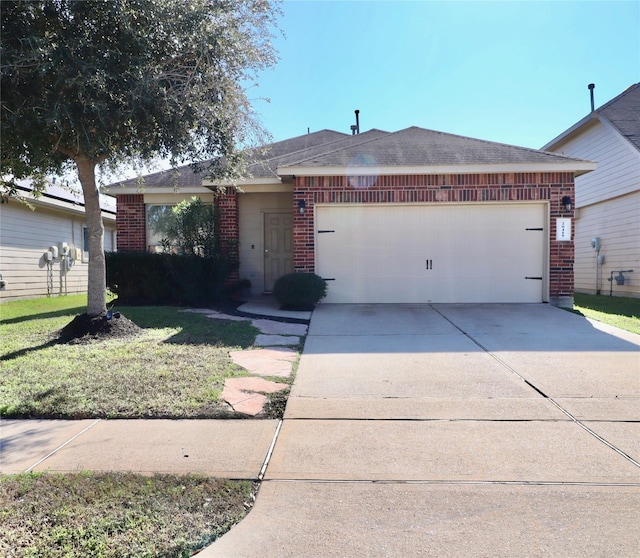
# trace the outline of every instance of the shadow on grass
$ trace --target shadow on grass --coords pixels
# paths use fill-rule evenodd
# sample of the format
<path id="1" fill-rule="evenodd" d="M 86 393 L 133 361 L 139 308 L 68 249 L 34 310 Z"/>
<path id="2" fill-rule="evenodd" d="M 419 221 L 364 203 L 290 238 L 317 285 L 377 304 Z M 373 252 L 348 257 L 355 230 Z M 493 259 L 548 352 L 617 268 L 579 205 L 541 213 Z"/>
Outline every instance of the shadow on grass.
<path id="1" fill-rule="evenodd" d="M 187 309 L 171 306 L 122 306 L 116 310 L 140 329 L 157 329 L 170 328 L 179 330 L 163 342 L 165 343 L 183 345 L 206 345 L 248 348 L 252 346 L 258 331 L 247 321 L 214 320 L 200 314 L 182 311 Z M 99 332 L 87 331 L 86 339 L 79 335 L 64 336 L 64 328 L 56 333 L 56 337 L 38 345 L 17 350 L 0 356 L 0 361 L 9 361 L 37 351 L 57 345 L 72 342 L 98 342 L 115 337 L 108 335 L 101 336 Z M 68 316 L 70 319 L 70 325 L 85 312 L 86 307 L 75 308 L 14 318 L 0 322 L 4 324 L 18 324 L 25 321 Z M 118 335 L 125 341 L 128 336 Z M 113 319 L 114 324 L 121 320 Z"/>
<path id="2" fill-rule="evenodd" d="M 61 343 L 60 339 L 56 338 L 49 341 L 39 345 L 22 349 L 5 354 L 0 356 L 0 362 L 5 361 L 9 361 L 37 351 L 51 347 L 57 345 Z"/>
<path id="3" fill-rule="evenodd" d="M 0 324 L 7 325 L 21 323 L 36 320 L 61 317 L 68 316 L 72 318 L 76 315 L 86 312 L 86 306 L 78 306 L 78 307 L 49 312 L 45 312 L 36 314 L 29 314 L 29 315 L 6 319 L 0 319 Z"/>
<path id="4" fill-rule="evenodd" d="M 250 321 L 238 321 L 211 319 L 201 314 L 185 311 L 187 308 L 167 307 L 150 307 L 124 306 L 119 308 L 119 311 L 130 319 L 139 327 L 145 329 L 172 328 L 180 330 L 164 341 L 164 343 L 186 345 L 195 345 L 204 344 L 222 346 L 247 348 L 252 346 L 256 336 L 260 332 L 251 325 Z"/>

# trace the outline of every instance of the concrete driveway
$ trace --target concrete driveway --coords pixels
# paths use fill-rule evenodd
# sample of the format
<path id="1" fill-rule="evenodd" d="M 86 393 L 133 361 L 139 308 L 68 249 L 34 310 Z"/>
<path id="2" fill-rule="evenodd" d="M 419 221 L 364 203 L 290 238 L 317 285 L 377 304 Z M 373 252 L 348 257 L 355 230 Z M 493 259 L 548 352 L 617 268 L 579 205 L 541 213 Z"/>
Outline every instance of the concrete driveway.
<path id="1" fill-rule="evenodd" d="M 289 557 L 528 556 L 640 556 L 638 525 L 640 517 L 640 336 L 599 328 L 580 316 L 546 305 L 322 305 L 316 308 L 285 416 L 255 506 L 247 518 L 200 555 L 204 556 L 244 557 L 267 556 Z"/>

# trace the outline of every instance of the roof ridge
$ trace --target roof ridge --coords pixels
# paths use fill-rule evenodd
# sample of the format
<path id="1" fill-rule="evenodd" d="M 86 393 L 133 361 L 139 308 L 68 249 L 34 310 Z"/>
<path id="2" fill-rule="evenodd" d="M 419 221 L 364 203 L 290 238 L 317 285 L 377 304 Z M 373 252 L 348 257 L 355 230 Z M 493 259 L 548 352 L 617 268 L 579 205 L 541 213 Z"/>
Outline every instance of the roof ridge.
<path id="1" fill-rule="evenodd" d="M 367 131 L 362 134 L 351 135 L 347 135 L 347 138 L 340 139 L 333 143 L 345 141 L 352 138 L 372 132 L 381 132 L 385 135 L 363 140 L 359 142 L 355 142 L 347 147 L 354 147 L 360 145 L 364 145 L 376 141 L 389 135 L 393 134 L 393 132 L 387 132 L 382 130 L 376 129 L 372 129 Z M 303 159 L 291 161 L 285 166 L 297 165 L 309 159 L 310 158 L 303 158 Z M 322 153 L 322 157 L 329 154 L 334 153 L 339 150 L 338 149 L 333 150 Z"/>
<path id="2" fill-rule="evenodd" d="M 638 99 L 629 97 L 630 94 L 638 92 L 640 95 L 640 82 L 630 86 L 617 96 L 594 111 L 599 119 L 609 124 L 620 136 L 631 144 L 636 150 L 640 151 L 640 144 L 639 140 L 640 132 L 637 127 L 638 122 L 640 122 L 640 111 L 631 111 L 635 116 L 635 121 L 636 127 L 632 126 L 630 130 L 627 126 L 630 118 L 624 113 L 625 109 L 634 108 L 634 102 L 638 105 Z"/>
<path id="3" fill-rule="evenodd" d="M 260 159 L 248 164 L 250 165 L 269 162 L 279 158 L 292 156 L 293 155 L 307 151 L 320 148 L 323 146 L 329 146 L 335 143 L 343 141 L 353 136 L 332 130 L 326 129 L 322 132 L 326 131 L 333 132 L 344 135 L 346 137 L 336 139 L 320 144 L 303 148 L 298 150 L 278 155 L 264 159 Z M 257 149 L 266 149 L 270 146 L 276 143 L 282 143 L 289 140 L 283 140 L 280 142 L 276 142 L 266 145 L 261 148 L 254 148 Z M 309 134 L 303 134 L 290 139 L 297 139 L 303 137 Z"/>
<path id="4" fill-rule="evenodd" d="M 350 135 L 342 132 L 324 128 L 326 129 L 319 130 L 315 132 L 310 132 L 306 134 L 303 134 L 282 140 L 265 144 L 261 146 L 256 146 L 248 148 L 247 151 L 264 149 L 265 148 L 279 144 L 295 140 L 312 135 L 316 135 L 325 132 L 329 132 L 342 135 L 346 137 L 350 137 Z"/>
<path id="5" fill-rule="evenodd" d="M 599 113 L 603 110 L 607 108 L 618 101 L 623 97 L 632 92 L 640 86 L 640 82 L 631 85 L 618 95 L 604 104 L 593 111 Z"/>

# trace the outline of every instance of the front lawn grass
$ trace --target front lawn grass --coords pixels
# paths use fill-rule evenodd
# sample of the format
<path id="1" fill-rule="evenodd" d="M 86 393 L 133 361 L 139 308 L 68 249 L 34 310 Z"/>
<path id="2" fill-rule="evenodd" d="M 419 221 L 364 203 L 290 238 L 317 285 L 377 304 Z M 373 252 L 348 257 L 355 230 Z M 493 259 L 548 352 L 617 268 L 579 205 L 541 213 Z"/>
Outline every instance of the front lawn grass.
<path id="1" fill-rule="evenodd" d="M 192 475 L 183 476 L 167 475 L 144 476 L 128 473 L 84 473 L 62 474 L 29 473 L 1 477 L 0 486 L 0 554 L 8 558 L 58 558 L 187 557 L 215 540 L 243 518 L 252 505 L 254 488 L 251 482 L 214 479 Z"/>
<path id="2" fill-rule="evenodd" d="M 86 299 L 83 295 L 74 296 L 10 302 L 0 305 L 0 416 L 7 418 L 211 418 L 229 415 L 228 406 L 218 399 L 226 378 L 248 374 L 245 370 L 234 364 L 228 356 L 228 351 L 251 346 L 258 332 L 249 322 L 213 320 L 197 313 L 184 312 L 175 307 L 116 307 L 121 313 L 143 329 L 136 337 L 103 340 L 80 344 L 60 344 L 56 342 L 57 332 L 85 309 Z"/>
<path id="3" fill-rule="evenodd" d="M 574 310 L 589 318 L 624 329 L 633 333 L 640 334 L 640 298 L 616 297 L 601 295 L 596 296 L 586 294 L 576 293 L 574 296 Z"/>

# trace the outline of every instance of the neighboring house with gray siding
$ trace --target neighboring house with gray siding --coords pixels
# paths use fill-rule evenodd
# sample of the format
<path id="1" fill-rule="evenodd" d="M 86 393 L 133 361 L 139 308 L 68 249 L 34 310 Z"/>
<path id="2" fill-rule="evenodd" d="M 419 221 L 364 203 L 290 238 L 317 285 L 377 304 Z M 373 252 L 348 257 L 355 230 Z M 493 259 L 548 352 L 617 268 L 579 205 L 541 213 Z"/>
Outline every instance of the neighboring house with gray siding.
<path id="1" fill-rule="evenodd" d="M 576 177 L 575 286 L 576 292 L 608 294 L 612 289 L 613 295 L 640 297 L 640 82 L 630 87 L 618 96 L 594 111 L 547 144 L 541 149 L 568 156 L 596 161 L 597 169 L 593 172 Z M 634 269 L 632 273 L 623 273 L 625 283 L 620 286 L 615 279 L 619 271 Z M 613 273 L 614 281 L 609 281 Z"/>
<path id="2" fill-rule="evenodd" d="M 21 193 L 32 205 L 33 209 L 15 199 L 9 198 L 8 202 L 0 205 L 0 274 L 4 285 L 0 290 L 0 300 L 83 293 L 87 292 L 88 253 L 87 249 L 85 210 L 82 196 L 54 184 L 49 184 L 45 192 L 38 198 L 34 198 L 28 182 L 21 182 Z M 102 218 L 105 229 L 104 244 L 107 251 L 116 250 L 116 198 L 101 195 Z"/>

